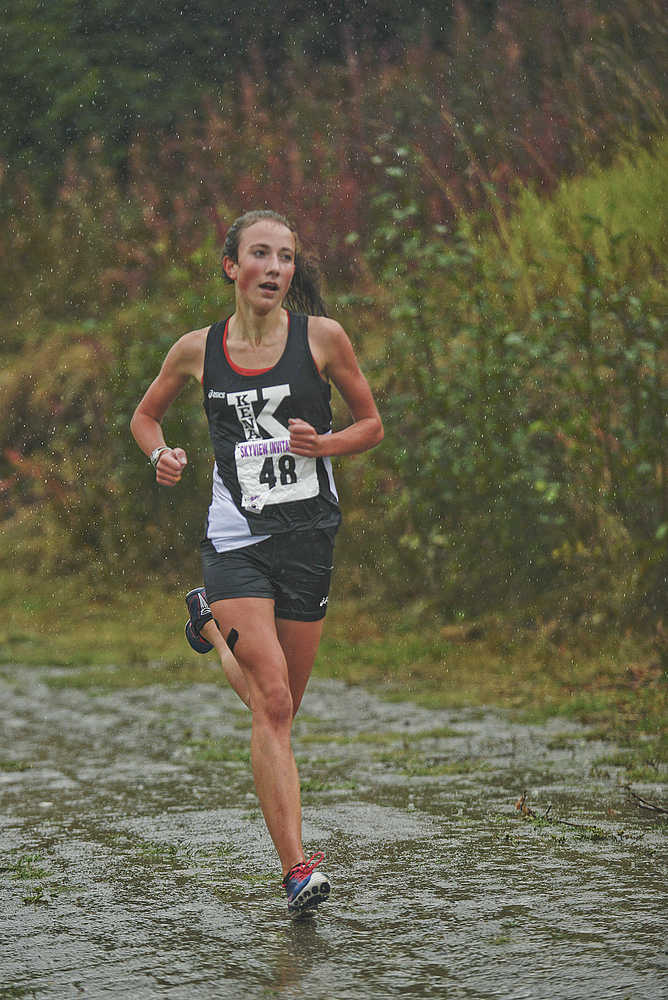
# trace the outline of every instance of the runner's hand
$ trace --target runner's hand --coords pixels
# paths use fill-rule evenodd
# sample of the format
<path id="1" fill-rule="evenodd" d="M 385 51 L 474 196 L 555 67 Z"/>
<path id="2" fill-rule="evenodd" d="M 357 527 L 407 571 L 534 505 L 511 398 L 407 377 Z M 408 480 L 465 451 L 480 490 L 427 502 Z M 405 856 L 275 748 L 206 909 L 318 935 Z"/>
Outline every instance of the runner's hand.
<path id="1" fill-rule="evenodd" d="M 305 421 L 297 418 L 290 418 L 288 422 L 290 434 L 290 451 L 298 455 L 310 457 L 316 457 L 322 455 L 322 438 L 317 433 L 314 427 Z"/>
<path id="2" fill-rule="evenodd" d="M 161 453 L 156 467 L 156 480 L 160 485 L 172 486 L 179 482 L 181 478 L 183 470 L 187 464 L 187 457 L 185 451 L 181 448 L 171 448 Z"/>

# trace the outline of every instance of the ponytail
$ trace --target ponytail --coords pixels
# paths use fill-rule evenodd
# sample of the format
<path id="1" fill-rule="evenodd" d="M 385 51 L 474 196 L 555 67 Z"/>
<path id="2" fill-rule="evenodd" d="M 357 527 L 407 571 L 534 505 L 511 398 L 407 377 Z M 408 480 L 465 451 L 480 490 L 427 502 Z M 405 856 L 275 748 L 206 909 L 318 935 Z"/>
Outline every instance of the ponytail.
<path id="1" fill-rule="evenodd" d="M 317 260 L 300 249 L 296 252 L 295 263 L 295 272 L 285 300 L 286 307 L 293 311 L 318 316 L 327 316 L 327 309 L 321 294 L 321 277 Z"/>
<path id="2" fill-rule="evenodd" d="M 321 292 L 321 276 L 317 259 L 312 255 L 303 251 L 296 229 L 284 216 L 270 210 L 254 210 L 246 213 L 235 220 L 227 232 L 223 247 L 223 256 L 237 262 L 240 237 L 241 231 L 259 221 L 268 220 L 283 225 L 291 231 L 295 238 L 295 272 L 285 300 L 285 307 L 293 311 L 314 315 L 327 316 L 327 310 Z M 232 281 L 223 270 L 223 277 L 228 283 Z"/>

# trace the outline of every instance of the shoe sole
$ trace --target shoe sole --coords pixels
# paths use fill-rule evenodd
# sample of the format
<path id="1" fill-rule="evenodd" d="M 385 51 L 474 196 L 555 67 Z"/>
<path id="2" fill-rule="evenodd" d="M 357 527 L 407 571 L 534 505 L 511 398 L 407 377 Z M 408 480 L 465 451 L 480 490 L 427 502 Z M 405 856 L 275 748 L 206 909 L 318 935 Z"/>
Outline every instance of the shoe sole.
<path id="1" fill-rule="evenodd" d="M 314 885 L 311 885 L 312 878 L 308 885 L 303 888 L 295 900 L 288 904 L 288 912 L 296 915 L 315 908 L 327 900 L 330 894 L 331 888 L 329 881 L 322 875 L 323 881 L 316 881 Z"/>

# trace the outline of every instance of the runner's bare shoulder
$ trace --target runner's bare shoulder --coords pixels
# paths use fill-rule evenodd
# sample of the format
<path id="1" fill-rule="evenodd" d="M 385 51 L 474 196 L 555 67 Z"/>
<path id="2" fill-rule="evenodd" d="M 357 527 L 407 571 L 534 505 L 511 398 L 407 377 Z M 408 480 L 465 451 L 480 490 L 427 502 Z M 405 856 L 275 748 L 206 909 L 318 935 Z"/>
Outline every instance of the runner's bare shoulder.
<path id="1" fill-rule="evenodd" d="M 168 353 L 163 367 L 180 373 L 192 375 L 201 380 L 203 369 L 206 342 L 209 326 L 185 334 L 176 341 Z"/>
<path id="2" fill-rule="evenodd" d="M 332 364 L 344 354 L 352 350 L 348 336 L 340 323 L 328 317 L 318 316 L 310 316 L 308 329 L 309 345 L 315 361 L 322 375 L 329 375 Z"/>

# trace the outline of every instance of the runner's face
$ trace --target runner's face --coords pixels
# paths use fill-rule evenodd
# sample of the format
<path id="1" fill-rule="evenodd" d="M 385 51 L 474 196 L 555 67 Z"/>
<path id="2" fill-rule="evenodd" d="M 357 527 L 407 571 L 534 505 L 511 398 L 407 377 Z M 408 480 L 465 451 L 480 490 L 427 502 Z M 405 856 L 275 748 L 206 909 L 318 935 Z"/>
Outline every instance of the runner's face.
<path id="1" fill-rule="evenodd" d="M 237 262 L 227 266 L 227 274 L 236 281 L 237 294 L 243 296 L 259 311 L 266 312 L 281 305 L 288 291 L 295 269 L 295 241 L 293 233 L 281 224 L 269 220 L 257 222 L 241 231 Z"/>

